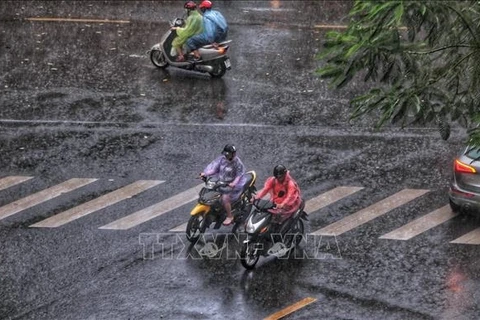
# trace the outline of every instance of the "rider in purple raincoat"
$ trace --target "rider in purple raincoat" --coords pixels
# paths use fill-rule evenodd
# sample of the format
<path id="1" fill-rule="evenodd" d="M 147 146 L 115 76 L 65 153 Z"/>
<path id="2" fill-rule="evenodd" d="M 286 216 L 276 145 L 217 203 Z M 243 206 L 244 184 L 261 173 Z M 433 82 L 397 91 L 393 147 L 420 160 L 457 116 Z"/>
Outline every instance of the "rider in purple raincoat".
<path id="1" fill-rule="evenodd" d="M 245 168 L 240 158 L 236 157 L 236 150 L 235 146 L 227 144 L 224 148 L 221 156 L 217 158 L 209 164 L 201 174 L 201 176 L 216 176 L 221 181 L 228 183 L 228 187 L 223 188 L 220 190 L 222 194 L 222 200 L 227 216 L 223 224 L 228 225 L 233 222 L 233 216 L 231 212 L 231 202 L 237 200 L 241 194 L 247 178 L 244 176 Z"/>

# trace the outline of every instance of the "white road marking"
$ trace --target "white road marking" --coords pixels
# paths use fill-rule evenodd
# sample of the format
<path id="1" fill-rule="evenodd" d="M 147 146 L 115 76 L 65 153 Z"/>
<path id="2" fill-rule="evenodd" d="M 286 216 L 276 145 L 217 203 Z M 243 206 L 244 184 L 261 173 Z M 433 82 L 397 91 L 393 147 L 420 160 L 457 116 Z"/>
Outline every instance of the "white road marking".
<path id="1" fill-rule="evenodd" d="M 92 23 L 117 23 L 126 24 L 131 22 L 127 20 L 118 20 L 98 19 L 94 19 L 72 18 L 63 18 L 43 17 L 34 17 L 30 18 L 26 18 L 26 20 L 31 21 L 52 22 L 71 22 Z"/>
<path id="2" fill-rule="evenodd" d="M 446 205 L 407 224 L 386 234 L 381 236 L 380 239 L 404 240 L 408 240 L 420 234 L 445 222 L 453 218 L 459 214 L 453 213 L 449 205 Z"/>
<path id="3" fill-rule="evenodd" d="M 466 244 L 479 245 L 480 243 L 480 228 L 478 228 L 474 230 L 450 242 L 450 243 L 459 244 Z"/>
<path id="4" fill-rule="evenodd" d="M 84 186 L 93 182 L 98 179 L 81 179 L 75 178 L 66 181 L 62 183 L 46 189 L 6 205 L 0 208 L 0 220 L 19 212 L 49 200 L 76 189 Z"/>
<path id="5" fill-rule="evenodd" d="M 357 212 L 340 220 L 314 232 L 311 233 L 315 235 L 337 236 L 368 222 L 424 194 L 430 190 L 414 189 L 405 189 L 397 193 L 364 209 Z"/>
<path id="6" fill-rule="evenodd" d="M 131 198 L 133 196 L 157 185 L 165 181 L 147 180 L 140 180 L 121 188 L 95 199 L 48 218 L 30 226 L 31 227 L 38 227 L 53 228 L 58 227 L 94 212 L 119 202 L 125 199 Z"/>
<path id="7" fill-rule="evenodd" d="M 242 7 L 244 8 L 240 8 L 240 10 L 248 12 L 252 11 L 261 12 L 289 12 L 296 11 L 296 9 L 292 8 L 277 8 L 273 7 L 265 8 L 247 7 Z"/>
<path id="8" fill-rule="evenodd" d="M 201 184 L 193 188 L 187 190 L 163 201 L 139 211 L 136 212 L 130 215 L 103 226 L 99 229 L 106 229 L 125 230 L 136 226 L 159 216 L 183 205 L 198 199 L 198 193 L 205 184 Z"/>
<path id="9" fill-rule="evenodd" d="M 325 207 L 331 204 L 363 189 L 363 187 L 337 187 L 318 196 L 307 201 L 305 205 L 305 211 L 309 214 L 320 209 Z"/>
<path id="10" fill-rule="evenodd" d="M 0 190 L 3 190 L 15 185 L 19 184 L 25 181 L 32 179 L 34 177 L 28 176 L 10 176 L 0 179 Z"/>
<path id="11" fill-rule="evenodd" d="M 428 192 L 430 190 L 421 190 L 405 189 L 389 197 L 312 233 L 316 235 L 339 235 L 374 219 Z M 141 180 L 103 196 L 70 209 L 32 225 L 29 227 L 57 227 L 116 203 L 164 182 L 160 181 Z M 99 228 L 104 229 L 125 230 L 150 220 L 197 199 L 203 183 L 156 204 L 110 223 Z M 84 179 L 74 178 L 6 205 L 0 208 L 0 220 L 98 180 L 99 179 Z M 429 213 L 380 237 L 381 239 L 402 240 L 408 240 L 449 220 L 457 216 L 447 205 Z M 306 201 L 305 211 L 310 214 L 351 195 L 365 188 L 362 187 L 340 186 L 319 195 Z M 0 191 L 34 178 L 30 176 L 8 176 L 0 179 Z M 480 244 L 480 228 L 450 242 L 464 244 Z M 188 223 L 184 223 L 168 231 L 172 232 L 184 232 Z"/>
<path id="12" fill-rule="evenodd" d="M 313 28 L 322 29 L 347 29 L 348 26 L 344 25 L 330 25 L 322 24 L 318 24 L 313 26 L 315 27 Z"/>
<path id="13" fill-rule="evenodd" d="M 169 232 L 184 232 L 186 231 L 186 227 L 188 223 L 187 221 L 186 223 L 185 223 L 174 228 L 169 230 Z"/>
<path id="14" fill-rule="evenodd" d="M 140 128 L 144 129 L 152 129 L 152 127 L 164 128 L 173 127 L 180 127 L 184 128 L 201 127 L 222 128 L 226 127 L 231 128 L 249 128 L 271 130 L 284 130 L 284 125 L 269 125 L 250 123 L 208 123 L 204 122 L 200 123 L 164 122 L 144 122 L 140 125 L 134 125 L 130 122 L 89 121 L 63 120 L 54 119 L 34 120 L 6 119 L 0 119 L 0 124 L 20 124 L 53 126 L 54 125 L 69 125 L 88 126 L 92 125 L 117 127 L 120 126 L 133 130 Z M 376 132 L 364 131 L 364 127 L 357 127 L 355 132 L 346 131 L 340 128 L 333 129 L 316 126 L 302 126 L 313 132 L 327 136 L 341 136 L 349 137 L 356 136 L 383 137 L 386 132 Z M 400 132 L 403 137 L 423 137 L 427 134 L 438 134 L 438 128 L 434 127 L 423 127 L 419 128 L 402 129 L 401 132 L 394 129 L 389 129 L 390 133 Z M 99 127 L 97 128 L 89 128 L 92 130 L 104 130 L 105 128 Z M 293 132 L 292 129 L 289 134 Z M 350 125 L 348 128 L 351 129 Z"/>

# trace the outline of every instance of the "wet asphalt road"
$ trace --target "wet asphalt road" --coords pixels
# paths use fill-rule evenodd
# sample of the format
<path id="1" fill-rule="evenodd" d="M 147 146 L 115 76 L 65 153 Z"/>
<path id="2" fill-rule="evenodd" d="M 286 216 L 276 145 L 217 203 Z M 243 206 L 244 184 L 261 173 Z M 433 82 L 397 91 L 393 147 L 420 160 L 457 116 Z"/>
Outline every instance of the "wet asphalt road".
<path id="1" fill-rule="evenodd" d="M 379 133 L 371 129 L 371 119 L 348 122 L 348 99 L 367 88 L 360 80 L 342 91 L 334 91 L 312 73 L 319 64 L 314 58 L 329 24 L 345 25 L 349 3 L 329 1 L 216 1 L 230 23 L 232 69 L 222 79 L 171 68 L 162 71 L 152 66 L 146 53 L 167 29 L 169 21 L 181 13 L 181 2 L 139 1 L 98 2 L 14 1 L 0 3 L 0 59 L 0 116 L 1 176 L 33 176 L 33 180 L 0 191 L 0 202 L 2 206 L 71 178 L 97 178 L 98 182 L 0 220 L 0 319 L 262 319 L 309 296 L 317 300 L 284 319 L 478 319 L 478 250 L 476 246 L 448 243 L 479 226 L 479 222 L 471 217 L 456 217 L 405 242 L 378 238 L 382 235 L 447 204 L 447 191 L 452 157 L 461 147 L 465 133 L 456 127 L 449 142 L 442 141 L 434 128 L 387 128 Z M 429 190 L 427 194 L 336 238 L 303 244 L 311 259 L 262 259 L 253 272 L 245 272 L 234 254 L 240 245 L 220 231 L 216 243 L 230 245 L 228 250 L 212 258 L 200 257 L 201 245 L 189 249 L 183 234 L 168 231 L 186 221 L 192 202 L 128 230 L 100 230 L 101 226 L 173 196 L 198 184 L 194 177 L 227 143 L 235 143 L 246 166 L 257 171 L 259 187 L 279 161 L 290 169 L 308 199 L 339 186 L 362 186 L 361 192 L 310 214 L 309 230 L 317 230 L 373 204 L 405 188 Z M 30 228 L 31 225 L 138 180 L 163 180 L 161 185 L 58 228 Z M 32 17 L 106 19 L 124 22 L 29 21 Z"/>

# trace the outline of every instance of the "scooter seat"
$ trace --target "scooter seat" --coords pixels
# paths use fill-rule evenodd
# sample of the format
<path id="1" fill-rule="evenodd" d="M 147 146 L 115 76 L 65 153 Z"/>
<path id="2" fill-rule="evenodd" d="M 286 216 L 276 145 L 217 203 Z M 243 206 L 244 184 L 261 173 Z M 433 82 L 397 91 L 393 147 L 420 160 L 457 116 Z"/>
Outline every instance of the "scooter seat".
<path id="1" fill-rule="evenodd" d="M 232 42 L 232 40 L 228 40 L 224 41 L 220 43 L 218 43 L 218 46 L 224 46 Z M 209 45 L 202 46 L 202 48 L 209 49 L 214 48 L 213 44 L 207 44 Z"/>

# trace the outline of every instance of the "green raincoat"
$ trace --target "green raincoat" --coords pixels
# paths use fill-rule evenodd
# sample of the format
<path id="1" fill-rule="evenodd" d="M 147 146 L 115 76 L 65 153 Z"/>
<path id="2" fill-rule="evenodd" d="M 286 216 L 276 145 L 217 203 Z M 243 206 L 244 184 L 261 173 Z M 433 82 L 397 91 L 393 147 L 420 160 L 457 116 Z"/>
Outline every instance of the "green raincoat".
<path id="1" fill-rule="evenodd" d="M 172 43 L 172 47 L 176 49 L 181 48 L 189 38 L 193 36 L 202 32 L 203 30 L 203 20 L 202 16 L 198 11 L 194 10 L 189 15 L 183 28 L 179 28 L 176 30 L 177 36 Z"/>

